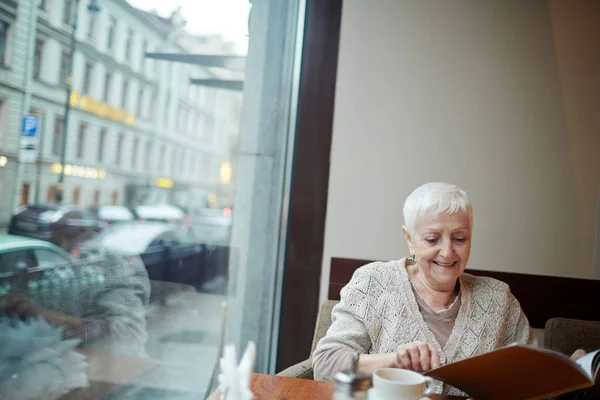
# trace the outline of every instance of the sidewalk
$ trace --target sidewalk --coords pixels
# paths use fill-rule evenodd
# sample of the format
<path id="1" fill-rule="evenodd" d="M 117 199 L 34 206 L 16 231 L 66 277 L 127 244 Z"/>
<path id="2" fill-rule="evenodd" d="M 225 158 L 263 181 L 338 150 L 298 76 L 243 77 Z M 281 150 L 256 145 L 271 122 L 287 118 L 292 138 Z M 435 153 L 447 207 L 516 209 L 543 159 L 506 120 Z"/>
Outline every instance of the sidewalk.
<path id="1" fill-rule="evenodd" d="M 192 293 L 169 300 L 167 305 L 152 305 L 147 316 L 149 337 L 146 348 L 149 356 L 153 359 L 161 361 L 162 367 L 145 375 L 141 384 L 153 387 L 175 388 L 183 391 L 202 394 L 205 392 L 217 361 L 221 322 L 221 303 L 226 300 L 226 296 L 201 293 Z"/>

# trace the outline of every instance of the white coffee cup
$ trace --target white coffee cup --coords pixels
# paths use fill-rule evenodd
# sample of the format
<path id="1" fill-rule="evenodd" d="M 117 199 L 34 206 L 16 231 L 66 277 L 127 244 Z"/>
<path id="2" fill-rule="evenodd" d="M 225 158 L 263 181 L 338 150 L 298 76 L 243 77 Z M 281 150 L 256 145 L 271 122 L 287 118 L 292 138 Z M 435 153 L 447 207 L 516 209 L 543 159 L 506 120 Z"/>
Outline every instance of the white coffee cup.
<path id="1" fill-rule="evenodd" d="M 417 400 L 434 392 L 432 387 L 433 379 L 425 377 L 420 374 L 413 371 L 395 368 L 382 368 L 373 371 L 373 379 L 374 393 L 377 400 Z"/>

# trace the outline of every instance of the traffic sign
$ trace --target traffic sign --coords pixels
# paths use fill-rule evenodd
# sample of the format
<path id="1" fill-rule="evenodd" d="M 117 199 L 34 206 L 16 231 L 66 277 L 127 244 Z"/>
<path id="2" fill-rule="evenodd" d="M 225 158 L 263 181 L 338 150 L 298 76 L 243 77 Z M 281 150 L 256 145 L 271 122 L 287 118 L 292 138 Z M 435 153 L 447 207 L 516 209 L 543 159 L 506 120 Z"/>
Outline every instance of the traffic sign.
<path id="1" fill-rule="evenodd" d="M 34 136 L 38 133 L 39 125 L 39 120 L 38 116 L 34 115 L 25 115 L 22 120 L 22 136 Z"/>
<path id="2" fill-rule="evenodd" d="M 22 127 L 19 154 L 19 161 L 29 163 L 36 162 L 38 155 L 38 138 L 37 136 L 39 128 L 39 117 L 36 115 L 24 115 L 22 122 Z"/>

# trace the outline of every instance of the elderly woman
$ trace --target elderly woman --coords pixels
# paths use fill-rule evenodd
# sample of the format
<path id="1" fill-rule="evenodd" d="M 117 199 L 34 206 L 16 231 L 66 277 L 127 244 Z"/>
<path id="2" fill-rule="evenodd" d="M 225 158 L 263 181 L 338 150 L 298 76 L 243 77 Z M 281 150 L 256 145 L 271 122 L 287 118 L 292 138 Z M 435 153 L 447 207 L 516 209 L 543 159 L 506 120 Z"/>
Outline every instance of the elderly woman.
<path id="1" fill-rule="evenodd" d="M 369 374 L 380 367 L 397 367 L 420 372 L 490 351 L 513 343 L 538 345 L 525 315 L 506 283 L 488 277 L 477 277 L 464 273 L 469 259 L 472 239 L 473 219 L 472 207 L 466 193 L 457 186 L 445 183 L 428 183 L 416 189 L 406 200 L 403 211 L 405 223 L 403 230 L 409 249 L 410 257 L 395 261 L 373 263 L 359 268 L 341 292 L 341 300 L 332 311 L 332 324 L 326 335 L 319 343 L 313 355 L 313 365 L 315 380 L 331 380 L 336 372 L 350 367 L 356 358 L 359 371 Z M 456 389 L 435 381 L 435 393 L 460 394 Z"/>

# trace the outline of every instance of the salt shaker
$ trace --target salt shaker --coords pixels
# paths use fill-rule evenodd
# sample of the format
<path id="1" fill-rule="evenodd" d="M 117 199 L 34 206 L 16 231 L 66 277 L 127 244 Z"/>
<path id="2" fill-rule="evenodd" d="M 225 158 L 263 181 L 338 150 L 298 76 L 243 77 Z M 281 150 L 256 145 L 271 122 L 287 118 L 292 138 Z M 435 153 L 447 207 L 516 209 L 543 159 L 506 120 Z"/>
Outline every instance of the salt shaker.
<path id="1" fill-rule="evenodd" d="M 341 371 L 336 374 L 333 381 L 335 386 L 333 396 L 333 400 L 367 400 L 367 392 L 371 385 L 371 377 L 365 374 L 359 373 L 357 369 L 358 353 L 353 359 L 353 361 L 351 369 L 346 371 Z"/>

